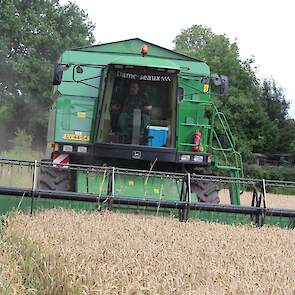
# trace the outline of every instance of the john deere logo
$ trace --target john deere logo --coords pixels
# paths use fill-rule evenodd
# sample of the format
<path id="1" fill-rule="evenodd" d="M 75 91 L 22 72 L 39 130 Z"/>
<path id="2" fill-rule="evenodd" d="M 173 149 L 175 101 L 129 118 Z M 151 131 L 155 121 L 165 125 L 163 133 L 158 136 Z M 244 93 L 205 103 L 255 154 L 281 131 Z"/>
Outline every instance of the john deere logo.
<path id="1" fill-rule="evenodd" d="M 132 158 L 135 159 L 140 159 L 141 157 L 141 151 L 132 151 Z"/>

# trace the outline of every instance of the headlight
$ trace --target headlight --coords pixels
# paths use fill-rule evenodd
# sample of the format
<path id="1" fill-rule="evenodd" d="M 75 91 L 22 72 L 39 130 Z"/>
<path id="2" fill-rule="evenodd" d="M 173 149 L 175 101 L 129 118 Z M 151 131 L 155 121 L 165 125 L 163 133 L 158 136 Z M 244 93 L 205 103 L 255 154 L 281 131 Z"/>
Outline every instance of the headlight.
<path id="1" fill-rule="evenodd" d="M 180 157 L 180 161 L 190 161 L 190 155 L 181 155 Z"/>
<path id="2" fill-rule="evenodd" d="M 78 146 L 77 148 L 77 152 L 86 153 L 87 151 L 87 147 L 83 146 Z"/>
<path id="3" fill-rule="evenodd" d="M 202 163 L 203 161 L 203 156 L 196 155 L 194 156 L 193 157 L 193 161 L 198 163 Z"/>
<path id="4" fill-rule="evenodd" d="M 72 152 L 73 150 L 73 146 L 69 145 L 64 145 L 63 147 L 63 151 L 68 152 Z"/>

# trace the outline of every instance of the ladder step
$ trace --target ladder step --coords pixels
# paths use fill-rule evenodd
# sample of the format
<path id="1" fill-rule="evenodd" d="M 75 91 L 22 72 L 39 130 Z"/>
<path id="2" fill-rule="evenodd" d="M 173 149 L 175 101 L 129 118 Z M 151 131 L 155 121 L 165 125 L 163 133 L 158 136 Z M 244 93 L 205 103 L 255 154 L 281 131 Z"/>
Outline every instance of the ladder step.
<path id="1" fill-rule="evenodd" d="M 190 123 L 180 123 L 180 125 L 190 127 L 201 127 L 211 129 L 211 126 L 209 125 L 196 124 Z"/>
<path id="2" fill-rule="evenodd" d="M 226 166 L 222 166 L 218 165 L 216 167 L 220 169 L 229 170 L 241 171 L 241 168 L 239 167 Z"/>
<path id="3" fill-rule="evenodd" d="M 210 105 L 213 104 L 205 101 L 195 100 L 183 99 L 182 102 L 198 103 L 207 104 L 205 105 Z"/>

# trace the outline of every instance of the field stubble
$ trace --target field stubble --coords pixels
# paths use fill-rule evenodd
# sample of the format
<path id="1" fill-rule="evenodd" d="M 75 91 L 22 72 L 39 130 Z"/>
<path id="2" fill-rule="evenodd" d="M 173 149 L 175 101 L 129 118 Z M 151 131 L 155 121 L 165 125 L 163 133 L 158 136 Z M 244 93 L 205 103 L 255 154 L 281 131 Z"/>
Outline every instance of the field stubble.
<path id="1" fill-rule="evenodd" d="M 295 231 L 267 227 L 259 229 L 249 226 L 233 226 L 192 221 L 185 223 L 169 218 L 151 217 L 106 213 L 93 213 L 52 210 L 31 217 L 17 214 L 7 220 L 8 225 L 3 232 L 0 255 L 2 270 L 0 277 L 0 290 L 6 290 L 7 294 L 91 294 L 217 294 L 295 294 Z"/>
<path id="2" fill-rule="evenodd" d="M 276 208 L 278 208 L 295 209 L 295 197 L 294 195 L 290 195 L 278 194 L 267 193 L 266 195 L 267 207 Z M 242 205 L 247 206 L 251 206 L 252 196 L 252 192 L 245 192 L 240 196 L 241 204 Z M 220 190 L 219 194 L 221 203 L 224 204 L 230 204 L 230 201 L 229 194 L 228 190 Z"/>

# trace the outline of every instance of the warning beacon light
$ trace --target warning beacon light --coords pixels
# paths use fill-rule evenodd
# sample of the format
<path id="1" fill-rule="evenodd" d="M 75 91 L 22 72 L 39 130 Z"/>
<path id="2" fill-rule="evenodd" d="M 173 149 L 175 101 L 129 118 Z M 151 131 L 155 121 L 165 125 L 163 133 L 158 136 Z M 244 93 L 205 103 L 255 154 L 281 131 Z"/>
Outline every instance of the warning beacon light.
<path id="1" fill-rule="evenodd" d="M 142 56 L 145 56 L 148 52 L 148 45 L 144 44 L 141 46 L 141 52 Z"/>

